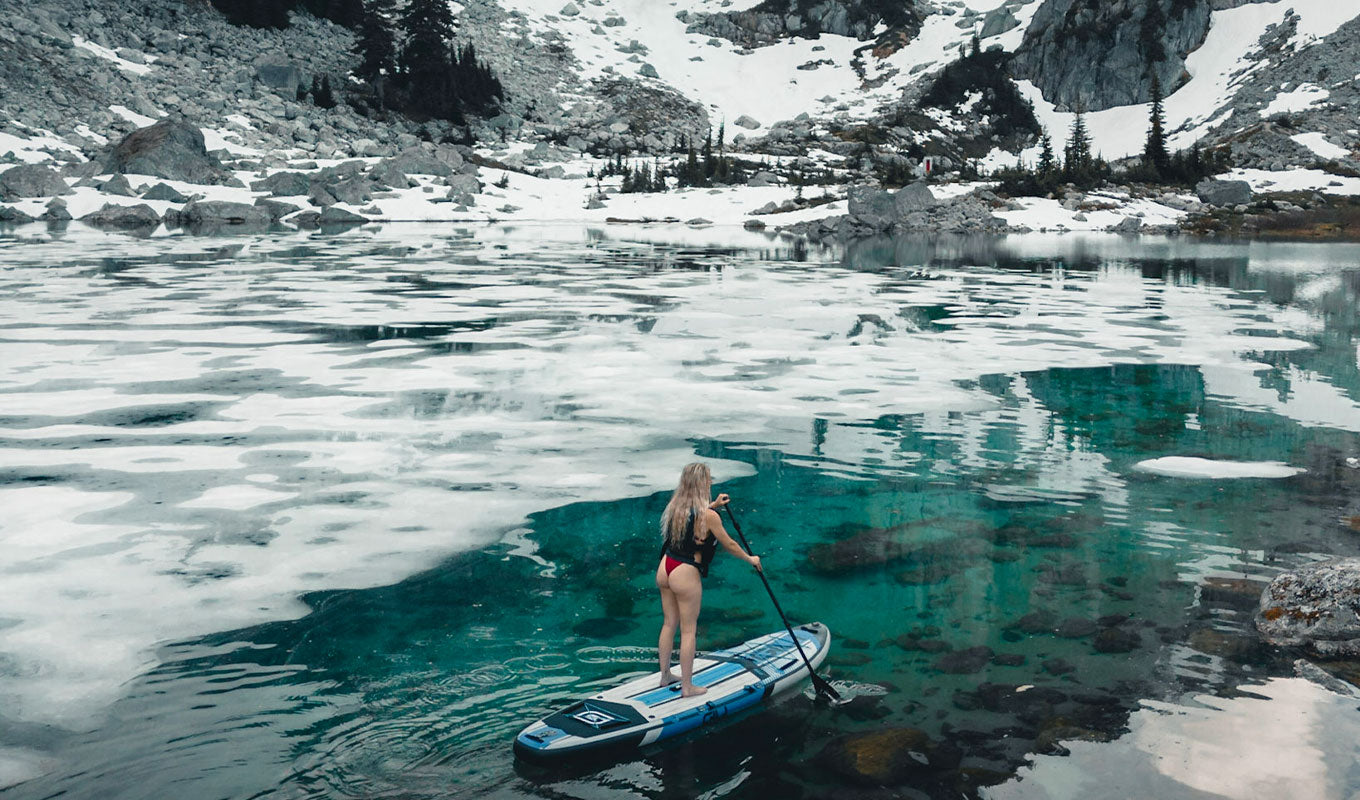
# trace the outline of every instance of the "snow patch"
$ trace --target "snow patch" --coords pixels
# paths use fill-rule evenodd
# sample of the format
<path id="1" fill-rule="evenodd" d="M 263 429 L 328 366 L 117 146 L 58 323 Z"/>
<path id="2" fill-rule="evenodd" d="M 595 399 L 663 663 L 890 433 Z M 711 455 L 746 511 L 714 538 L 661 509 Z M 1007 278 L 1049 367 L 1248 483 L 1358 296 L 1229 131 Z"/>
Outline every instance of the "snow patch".
<path id="1" fill-rule="evenodd" d="M 1280 92 L 1272 101 L 1259 111 L 1260 116 L 1269 117 L 1275 114 L 1297 112 L 1305 110 L 1309 107 L 1326 101 L 1330 95 L 1329 91 L 1312 84 L 1305 83 L 1292 90 Z"/>
<path id="2" fill-rule="evenodd" d="M 157 119 L 140 114 L 122 105 L 111 105 L 109 108 L 110 111 L 123 119 L 140 127 L 146 127 L 154 124 Z"/>
<path id="3" fill-rule="evenodd" d="M 73 35 L 73 42 L 76 47 L 90 52 L 100 58 L 112 62 L 121 70 L 141 76 L 150 72 L 152 68 L 149 64 L 141 64 L 122 58 L 114 51 L 89 41 L 78 35 Z"/>
<path id="4" fill-rule="evenodd" d="M 1335 159 L 1349 157 L 1350 151 L 1345 148 L 1335 145 L 1328 141 L 1323 133 L 1319 132 L 1297 134 L 1289 138 L 1306 147 L 1320 157 L 1326 159 Z"/>

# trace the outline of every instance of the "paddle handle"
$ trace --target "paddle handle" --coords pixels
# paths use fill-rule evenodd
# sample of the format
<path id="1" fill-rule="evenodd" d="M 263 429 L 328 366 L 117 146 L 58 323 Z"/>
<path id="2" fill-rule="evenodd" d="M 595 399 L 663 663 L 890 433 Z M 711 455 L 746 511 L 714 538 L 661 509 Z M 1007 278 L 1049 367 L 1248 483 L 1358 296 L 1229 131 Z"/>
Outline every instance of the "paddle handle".
<path id="1" fill-rule="evenodd" d="M 788 633 L 809 671 L 810 676 L 815 688 L 821 693 L 825 694 L 834 700 L 840 700 L 840 696 L 832 686 L 817 675 L 801 645 L 778 601 L 776 596 L 763 570 L 756 570 L 768 594 Z M 730 508 L 730 503 L 723 507 L 726 512 L 743 547 L 749 555 L 755 555 L 752 549 L 741 530 L 740 526 Z"/>

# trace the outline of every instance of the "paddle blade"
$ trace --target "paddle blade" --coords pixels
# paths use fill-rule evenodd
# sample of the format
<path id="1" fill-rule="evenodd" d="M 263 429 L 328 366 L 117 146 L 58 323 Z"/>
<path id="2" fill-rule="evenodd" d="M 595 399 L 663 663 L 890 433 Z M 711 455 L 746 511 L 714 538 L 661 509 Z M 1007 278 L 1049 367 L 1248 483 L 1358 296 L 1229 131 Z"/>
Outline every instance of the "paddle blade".
<path id="1" fill-rule="evenodd" d="M 819 697 L 824 697 L 834 703 L 842 702 L 842 697 L 829 683 L 814 673 L 810 673 L 813 685 L 816 690 Z"/>

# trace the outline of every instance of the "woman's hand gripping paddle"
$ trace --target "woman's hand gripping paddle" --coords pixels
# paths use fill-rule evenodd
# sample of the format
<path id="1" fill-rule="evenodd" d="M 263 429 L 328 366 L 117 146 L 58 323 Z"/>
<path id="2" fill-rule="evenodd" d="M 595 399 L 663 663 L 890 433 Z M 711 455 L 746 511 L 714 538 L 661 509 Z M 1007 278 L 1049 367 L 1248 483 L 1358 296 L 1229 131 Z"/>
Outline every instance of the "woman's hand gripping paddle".
<path id="1" fill-rule="evenodd" d="M 788 620 L 781 608 L 766 576 L 763 571 L 757 571 L 784 625 L 809 671 L 810 676 L 818 697 L 824 697 L 833 702 L 838 702 L 842 701 L 840 694 L 826 681 L 819 677 L 815 672 Z M 742 545 L 749 555 L 755 556 L 728 504 L 724 507 Z"/>

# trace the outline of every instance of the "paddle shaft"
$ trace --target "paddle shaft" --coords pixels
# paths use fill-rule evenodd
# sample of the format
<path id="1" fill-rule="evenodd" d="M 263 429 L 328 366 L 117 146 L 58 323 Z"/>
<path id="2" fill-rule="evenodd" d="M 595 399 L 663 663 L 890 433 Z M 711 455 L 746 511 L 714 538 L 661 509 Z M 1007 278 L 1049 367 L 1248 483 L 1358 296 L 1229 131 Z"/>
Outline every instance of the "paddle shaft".
<path id="1" fill-rule="evenodd" d="M 812 666 L 780 605 L 770 583 L 762 570 L 758 570 L 758 574 L 773 604 L 793 642 L 808 669 L 812 681 L 819 694 L 825 694 L 833 700 L 840 700 L 840 696 L 831 685 L 819 677 L 815 672 Z M 729 505 L 723 506 L 742 545 L 748 554 L 754 556 L 753 551 L 741 530 L 739 524 L 731 510 Z"/>

